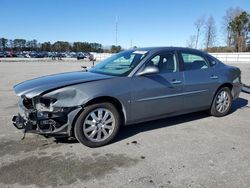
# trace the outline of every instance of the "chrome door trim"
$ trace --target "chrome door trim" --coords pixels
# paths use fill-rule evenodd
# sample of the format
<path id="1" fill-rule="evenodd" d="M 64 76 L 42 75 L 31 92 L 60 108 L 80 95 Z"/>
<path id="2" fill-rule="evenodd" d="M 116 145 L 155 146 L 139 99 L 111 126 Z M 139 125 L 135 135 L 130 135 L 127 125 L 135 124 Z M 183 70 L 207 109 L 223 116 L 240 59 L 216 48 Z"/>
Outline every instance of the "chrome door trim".
<path id="1" fill-rule="evenodd" d="M 188 92 L 186 92 L 175 94 L 164 95 L 155 97 L 151 97 L 139 99 L 134 102 L 139 102 L 153 100 L 161 99 L 166 98 L 176 97 L 178 96 L 189 95 L 193 94 L 202 93 L 208 91 L 207 89 L 205 90 L 200 90 Z"/>

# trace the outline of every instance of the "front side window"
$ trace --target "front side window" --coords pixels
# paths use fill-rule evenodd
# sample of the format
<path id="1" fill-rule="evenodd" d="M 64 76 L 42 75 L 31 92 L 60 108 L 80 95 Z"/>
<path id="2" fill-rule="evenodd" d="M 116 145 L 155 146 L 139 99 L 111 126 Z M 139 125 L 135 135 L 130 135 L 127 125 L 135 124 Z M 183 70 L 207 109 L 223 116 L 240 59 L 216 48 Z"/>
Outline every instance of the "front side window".
<path id="1" fill-rule="evenodd" d="M 194 54 L 185 53 L 181 53 L 184 63 L 185 70 L 194 70 L 205 69 L 209 67 L 207 62 L 206 61 L 202 56 Z"/>
<path id="2" fill-rule="evenodd" d="M 167 53 L 162 53 L 155 56 L 148 62 L 147 66 L 154 66 L 159 68 L 160 73 L 168 73 L 177 72 L 178 70 L 178 65 L 175 54 L 173 53 L 165 52 Z"/>
<path id="3" fill-rule="evenodd" d="M 114 55 L 98 64 L 94 67 L 89 70 L 91 72 L 109 75 L 118 76 L 126 76 L 145 58 L 148 53 L 147 51 L 135 50 L 128 50 L 130 51 L 125 51 Z"/>

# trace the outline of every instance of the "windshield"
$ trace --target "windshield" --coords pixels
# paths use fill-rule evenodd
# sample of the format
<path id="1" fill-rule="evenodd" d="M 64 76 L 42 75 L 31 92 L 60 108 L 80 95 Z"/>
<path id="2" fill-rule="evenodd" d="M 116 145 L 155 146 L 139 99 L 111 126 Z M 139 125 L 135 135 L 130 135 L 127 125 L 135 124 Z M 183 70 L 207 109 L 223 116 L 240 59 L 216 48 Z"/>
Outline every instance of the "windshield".
<path id="1" fill-rule="evenodd" d="M 91 72 L 104 74 L 116 76 L 127 76 L 141 61 L 147 54 L 147 51 L 132 50 L 128 50 L 114 55 L 101 62 L 94 67 L 89 70 Z"/>

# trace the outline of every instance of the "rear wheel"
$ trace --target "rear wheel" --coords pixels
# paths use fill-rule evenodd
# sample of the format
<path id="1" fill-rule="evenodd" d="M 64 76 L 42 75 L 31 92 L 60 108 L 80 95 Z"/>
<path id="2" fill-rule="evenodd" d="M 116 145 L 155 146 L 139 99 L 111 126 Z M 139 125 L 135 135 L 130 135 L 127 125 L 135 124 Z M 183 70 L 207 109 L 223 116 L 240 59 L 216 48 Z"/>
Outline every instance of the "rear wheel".
<path id="1" fill-rule="evenodd" d="M 98 103 L 100 104 L 95 104 L 85 107 L 84 111 L 81 113 L 76 122 L 74 130 L 75 135 L 78 141 L 83 144 L 89 147 L 97 147 L 102 146 L 110 142 L 117 135 L 121 122 L 119 113 L 113 104 L 109 103 Z"/>
<path id="2" fill-rule="evenodd" d="M 227 115 L 231 107 L 232 103 L 232 96 L 231 91 L 228 87 L 224 87 L 217 91 L 217 92 L 215 96 L 212 104 L 210 110 L 210 114 L 217 117 L 221 117 Z"/>

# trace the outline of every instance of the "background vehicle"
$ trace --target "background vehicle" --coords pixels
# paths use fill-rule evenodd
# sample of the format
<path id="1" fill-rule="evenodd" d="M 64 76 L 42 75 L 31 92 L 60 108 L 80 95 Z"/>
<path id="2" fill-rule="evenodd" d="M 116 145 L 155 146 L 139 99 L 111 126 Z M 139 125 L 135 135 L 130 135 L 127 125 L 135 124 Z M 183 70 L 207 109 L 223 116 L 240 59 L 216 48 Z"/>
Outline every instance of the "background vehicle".
<path id="1" fill-rule="evenodd" d="M 0 58 L 6 57 L 4 52 L 0 52 Z"/>
<path id="2" fill-rule="evenodd" d="M 13 51 L 6 51 L 5 53 L 5 57 L 17 57 L 16 53 Z"/>
<path id="3" fill-rule="evenodd" d="M 53 75 L 30 80 L 17 85 L 14 88 L 19 98 L 19 107 L 20 111 L 18 116 L 14 116 L 13 120 L 15 126 L 28 132 L 30 131 L 49 136 L 72 136 L 77 137 L 78 141 L 90 147 L 96 147 L 104 145 L 110 142 L 117 134 L 120 126 L 187 113 L 203 110 L 208 110 L 211 115 L 218 117 L 228 114 L 233 100 L 238 97 L 241 89 L 241 73 L 238 68 L 226 65 L 215 58 L 201 51 L 184 48 L 164 47 L 158 48 L 147 48 L 125 51 L 115 55 L 103 61 L 87 72 L 75 72 Z"/>
<path id="4" fill-rule="evenodd" d="M 87 58 L 87 57 L 84 53 L 80 52 L 78 52 L 76 57 L 77 59 L 78 60 Z"/>

